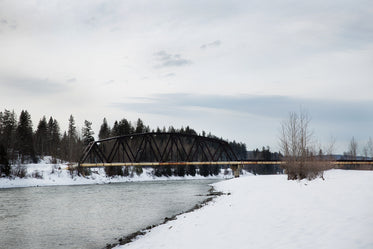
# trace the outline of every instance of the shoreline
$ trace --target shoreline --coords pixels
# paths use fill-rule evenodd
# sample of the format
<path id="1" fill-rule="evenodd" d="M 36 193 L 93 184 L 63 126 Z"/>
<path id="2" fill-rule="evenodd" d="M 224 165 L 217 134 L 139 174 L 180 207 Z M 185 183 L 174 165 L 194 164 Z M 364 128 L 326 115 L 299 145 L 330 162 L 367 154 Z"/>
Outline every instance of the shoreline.
<path id="1" fill-rule="evenodd" d="M 178 214 L 176 214 L 170 217 L 165 217 L 163 222 L 157 224 L 151 225 L 143 229 L 141 229 L 128 235 L 119 238 L 117 243 L 108 244 L 102 249 L 111 249 L 120 246 L 128 244 L 138 239 L 139 236 L 142 236 L 150 232 L 152 229 L 165 224 L 169 222 L 169 221 L 176 220 L 178 216 L 189 213 L 193 212 L 207 205 L 211 202 L 216 198 L 223 195 L 230 195 L 230 193 L 224 193 L 221 191 L 215 191 L 214 185 L 213 187 L 212 185 L 208 192 L 209 193 L 203 196 L 208 197 L 201 202 L 196 204 L 195 205 L 194 207 Z M 221 179 L 224 180 L 230 180 L 228 179 Z"/>
<path id="2" fill-rule="evenodd" d="M 143 168 L 143 171 L 140 175 L 134 174 L 127 176 L 107 176 L 105 171 L 102 167 L 95 170 L 88 176 L 79 176 L 75 174 L 72 175 L 69 171 L 64 168 L 65 164 L 52 164 L 46 161 L 36 164 L 28 164 L 22 165 L 25 171 L 25 176 L 22 178 L 16 176 L 4 177 L 0 177 L 0 189 L 20 188 L 27 187 L 61 186 L 97 184 L 106 184 L 117 183 L 134 182 L 157 181 L 182 180 L 213 179 L 225 179 L 234 178 L 230 169 L 226 172 L 222 171 L 217 175 L 202 176 L 198 174 L 194 176 L 189 175 L 181 176 L 162 176 L 158 177 L 153 174 L 153 168 Z"/>
<path id="3" fill-rule="evenodd" d="M 251 247 L 267 249 L 275 247 L 281 249 L 310 248 L 354 248 L 365 249 L 372 248 L 373 241 L 368 232 L 372 230 L 373 218 L 369 214 L 373 204 L 372 199 L 373 171 L 349 171 L 332 169 L 325 172 L 325 181 L 319 178 L 314 180 L 288 181 L 285 175 L 253 176 L 235 178 L 228 181 L 223 181 L 213 184 L 216 190 L 231 194 L 223 198 L 219 198 L 203 208 L 181 216 L 165 225 L 157 226 L 131 243 L 115 248 L 120 249 L 141 249 L 145 248 L 160 249 L 186 249 L 193 248 L 197 249 L 214 248 L 218 249 Z"/>
<path id="4" fill-rule="evenodd" d="M 147 182 L 160 181 L 158 182 L 167 181 L 173 181 L 196 180 L 226 180 L 233 179 L 233 176 L 227 177 L 225 176 L 223 177 L 219 175 L 217 176 L 208 176 L 206 177 L 198 175 L 199 176 L 172 177 L 174 176 L 168 177 L 156 177 L 149 179 L 144 179 L 124 177 L 106 177 L 106 181 L 100 182 L 90 181 L 91 179 L 85 177 L 86 182 L 81 182 L 62 184 L 56 183 L 46 184 L 41 181 L 40 185 L 35 183 L 31 184 L 28 184 L 29 180 L 32 182 L 38 181 L 41 179 L 33 178 L 17 178 L 13 179 L 7 178 L 0 178 L 0 190 L 5 189 L 27 188 L 46 187 L 71 186 L 97 185 L 113 184 L 126 183 Z M 19 184 L 15 185 L 7 184 L 13 181 L 24 181 L 26 184 Z M 74 178 L 71 179 L 74 181 Z"/>

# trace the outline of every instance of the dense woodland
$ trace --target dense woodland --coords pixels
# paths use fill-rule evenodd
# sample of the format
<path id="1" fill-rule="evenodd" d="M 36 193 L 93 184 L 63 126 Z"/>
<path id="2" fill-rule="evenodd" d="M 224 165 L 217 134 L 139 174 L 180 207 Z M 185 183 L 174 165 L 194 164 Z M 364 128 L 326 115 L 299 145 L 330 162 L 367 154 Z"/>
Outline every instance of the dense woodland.
<path id="1" fill-rule="evenodd" d="M 94 140 L 94 133 L 91 122 L 85 120 L 80 134 L 72 114 L 68 120 L 68 130 L 62 132 L 58 121 L 51 116 L 48 120 L 44 115 L 40 120 L 35 130 L 33 127 L 31 116 L 27 110 L 23 110 L 18 117 L 15 112 L 5 109 L 0 115 L 0 175 L 10 175 L 11 165 L 19 163 L 37 163 L 39 159 L 45 156 L 51 156 L 56 163 L 58 159 L 69 162 L 78 162 L 85 146 Z M 189 127 L 177 129 L 171 126 L 167 130 L 165 127 L 161 128 L 152 129 L 144 124 L 140 118 L 134 123 L 131 122 L 124 118 L 119 121 L 115 121 L 111 128 L 107 122 L 106 118 L 104 118 L 98 134 L 98 139 L 102 139 L 115 136 L 127 135 L 136 133 L 155 132 L 176 132 L 197 135 L 196 131 Z M 158 168 L 155 172 L 156 175 L 177 175 L 181 176 L 186 174 L 195 175 L 196 169 L 192 167 L 186 168 L 174 168 Z M 242 143 L 230 142 L 230 144 L 241 161 L 247 159 L 246 145 Z M 106 172 L 110 175 L 126 175 L 130 173 L 128 168 L 118 167 L 120 168 L 109 167 Z M 212 167 L 206 167 L 198 172 L 202 175 L 210 175 L 217 174 L 218 170 Z M 204 132 L 200 135 L 209 137 L 218 138 L 210 133 Z"/>

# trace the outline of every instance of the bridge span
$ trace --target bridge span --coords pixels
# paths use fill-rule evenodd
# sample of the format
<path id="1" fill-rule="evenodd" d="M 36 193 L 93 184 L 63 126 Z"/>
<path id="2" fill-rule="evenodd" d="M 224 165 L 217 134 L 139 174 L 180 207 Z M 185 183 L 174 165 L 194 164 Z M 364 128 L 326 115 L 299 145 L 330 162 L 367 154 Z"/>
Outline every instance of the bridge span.
<path id="1" fill-rule="evenodd" d="M 280 165 L 285 163 L 282 161 L 249 161 L 238 157 L 233 149 L 228 142 L 221 139 L 182 133 L 152 132 L 148 133 L 134 134 L 108 138 L 91 142 L 85 149 L 81 158 L 78 164 L 81 167 L 99 167 L 122 166 L 150 166 L 213 165 L 223 165 L 230 166 L 235 173 L 235 176 L 238 176 L 239 169 L 246 165 Z M 345 165 L 372 165 L 373 169 L 373 161 L 329 161 L 334 167 L 342 167 Z"/>

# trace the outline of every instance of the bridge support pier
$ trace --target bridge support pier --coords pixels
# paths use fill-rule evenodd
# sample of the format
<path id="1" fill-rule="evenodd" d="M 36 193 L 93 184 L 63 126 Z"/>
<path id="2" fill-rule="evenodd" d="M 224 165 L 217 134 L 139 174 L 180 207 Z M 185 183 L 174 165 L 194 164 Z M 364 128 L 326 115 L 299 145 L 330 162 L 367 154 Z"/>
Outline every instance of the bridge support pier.
<path id="1" fill-rule="evenodd" d="M 230 168 L 232 169 L 234 177 L 237 178 L 239 177 L 241 168 L 242 168 L 242 165 L 231 165 Z"/>

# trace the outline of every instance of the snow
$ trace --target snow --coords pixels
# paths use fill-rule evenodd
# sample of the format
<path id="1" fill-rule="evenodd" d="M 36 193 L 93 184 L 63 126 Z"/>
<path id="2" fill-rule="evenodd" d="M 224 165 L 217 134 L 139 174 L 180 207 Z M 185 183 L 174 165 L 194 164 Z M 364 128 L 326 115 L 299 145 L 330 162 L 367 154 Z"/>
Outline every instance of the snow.
<path id="1" fill-rule="evenodd" d="M 69 166 L 65 163 L 51 164 L 51 157 L 45 157 L 42 161 L 37 164 L 26 164 L 21 166 L 26 168 L 27 173 L 25 178 L 13 177 L 12 178 L 0 177 L 0 188 L 29 187 L 44 186 L 67 185 L 101 184 L 124 182 L 145 181 L 180 180 L 193 179 L 220 179 L 231 178 L 232 174 L 230 170 L 228 175 L 224 175 L 223 171 L 219 176 L 204 177 L 199 175 L 194 176 L 176 177 L 175 176 L 169 177 L 156 177 L 152 174 L 153 168 L 143 168 L 143 172 L 140 176 L 135 174 L 131 177 L 120 177 L 122 176 L 110 177 L 106 176 L 104 168 L 92 168 L 92 175 L 84 177 L 75 175 L 72 176 L 67 168 Z M 37 173 L 43 177 L 41 178 L 31 177 Z M 17 167 L 13 165 L 12 167 Z M 244 172 L 248 174 L 250 173 Z"/>
<path id="2" fill-rule="evenodd" d="M 360 171 L 333 170 L 325 172 L 325 181 L 318 179 L 310 182 L 306 181 L 288 181 L 286 175 L 256 176 L 247 176 L 220 182 L 213 185 L 217 190 L 232 194 L 219 197 L 208 205 L 191 213 L 179 215 L 176 220 L 168 222 L 153 229 L 133 242 L 123 246 L 118 246 L 117 249 L 158 248 L 168 249 L 199 248 L 225 248 L 252 248 L 256 249 L 265 248 L 301 248 L 305 249 L 310 248 L 369 249 L 373 248 L 373 171 Z"/>

